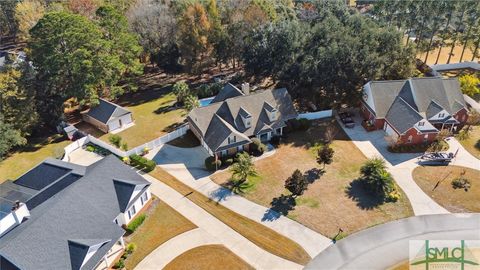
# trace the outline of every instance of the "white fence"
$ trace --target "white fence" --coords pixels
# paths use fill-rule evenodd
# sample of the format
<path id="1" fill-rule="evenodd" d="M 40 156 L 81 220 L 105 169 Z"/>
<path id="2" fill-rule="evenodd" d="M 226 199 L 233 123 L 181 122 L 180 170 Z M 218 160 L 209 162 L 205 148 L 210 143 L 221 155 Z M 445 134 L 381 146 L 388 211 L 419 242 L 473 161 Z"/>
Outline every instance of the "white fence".
<path id="1" fill-rule="evenodd" d="M 70 154 L 74 151 L 86 144 L 89 140 L 88 136 L 79 139 L 74 142 L 73 142 L 64 148 L 64 156 L 62 160 L 64 161 L 68 161 Z"/>
<path id="2" fill-rule="evenodd" d="M 306 119 L 311 120 L 325 118 L 332 117 L 332 110 L 325 110 L 321 111 L 305 113 L 302 113 L 298 115 L 297 119 L 305 118 Z"/>
<path id="3" fill-rule="evenodd" d="M 64 148 L 65 152 L 64 161 L 68 161 L 69 155 L 74 151 L 90 142 L 99 146 L 106 149 L 114 154 L 122 157 L 129 156 L 133 154 L 140 154 L 145 147 L 152 149 L 160 146 L 170 141 L 186 134 L 190 127 L 186 124 L 173 131 L 165 135 L 127 151 L 126 152 L 119 149 L 114 146 L 107 143 L 90 135 L 88 135 L 70 144 Z"/>

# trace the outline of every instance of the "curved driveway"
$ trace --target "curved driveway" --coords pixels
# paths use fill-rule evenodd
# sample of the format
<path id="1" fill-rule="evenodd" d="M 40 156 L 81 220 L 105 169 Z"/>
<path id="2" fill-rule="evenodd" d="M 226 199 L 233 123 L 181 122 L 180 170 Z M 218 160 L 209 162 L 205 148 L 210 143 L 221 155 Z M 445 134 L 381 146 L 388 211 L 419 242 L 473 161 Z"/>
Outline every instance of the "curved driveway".
<path id="1" fill-rule="evenodd" d="M 305 269 L 386 269 L 401 262 L 408 260 L 409 254 L 409 240 L 422 240 L 426 239 L 435 240 L 480 240 L 480 213 L 472 214 L 452 214 L 430 215 L 417 216 L 391 222 L 364 230 L 339 241 L 325 250 L 316 257 L 307 265 Z"/>

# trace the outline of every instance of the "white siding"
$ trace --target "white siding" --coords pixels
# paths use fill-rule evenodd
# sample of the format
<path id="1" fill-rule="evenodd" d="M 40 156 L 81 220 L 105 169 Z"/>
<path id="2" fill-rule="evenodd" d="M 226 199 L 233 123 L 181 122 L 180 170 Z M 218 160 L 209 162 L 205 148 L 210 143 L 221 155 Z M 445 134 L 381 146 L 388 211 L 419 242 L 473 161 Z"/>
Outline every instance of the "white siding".
<path id="1" fill-rule="evenodd" d="M 450 115 L 446 110 L 442 110 L 442 111 L 438 113 L 429 119 L 430 120 L 440 120 L 446 118 L 447 116 L 451 116 Z M 441 118 L 440 115 L 443 115 Z"/>
<path id="2" fill-rule="evenodd" d="M 135 206 L 136 211 L 135 215 L 130 218 L 129 218 L 128 214 L 128 210 L 130 210 L 130 208 L 125 210 L 127 212 L 119 214 L 123 216 L 124 217 L 117 219 L 119 222 L 119 225 L 127 224 L 138 215 L 139 212 L 143 209 L 147 202 L 144 202 L 143 206 L 142 204 L 141 195 L 132 205 L 131 207 Z M 149 188 L 144 192 L 148 194 L 148 199 L 151 199 L 151 195 L 150 188 Z M 122 223 L 119 221 L 123 221 L 123 223 Z"/>
<path id="3" fill-rule="evenodd" d="M 118 119 L 113 119 L 108 122 L 109 133 L 110 132 L 116 129 L 120 128 L 120 124 Z"/>
<path id="4" fill-rule="evenodd" d="M 120 119 L 122 123 L 122 125 L 127 125 L 131 123 L 132 121 L 132 114 L 130 113 L 128 114 L 127 114 L 123 116 L 120 117 Z"/>

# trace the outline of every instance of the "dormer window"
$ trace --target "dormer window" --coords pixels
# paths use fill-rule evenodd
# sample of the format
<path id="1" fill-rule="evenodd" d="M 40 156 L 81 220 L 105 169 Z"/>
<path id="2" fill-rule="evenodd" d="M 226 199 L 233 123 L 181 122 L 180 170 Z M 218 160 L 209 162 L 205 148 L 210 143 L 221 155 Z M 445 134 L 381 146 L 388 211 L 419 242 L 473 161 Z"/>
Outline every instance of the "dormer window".
<path id="1" fill-rule="evenodd" d="M 236 142 L 236 136 L 234 135 L 230 137 L 228 137 L 228 144 L 231 144 Z"/>
<path id="2" fill-rule="evenodd" d="M 239 114 L 246 129 L 251 127 L 251 122 L 252 118 L 250 113 L 243 108 L 241 108 L 239 112 Z"/>
<path id="3" fill-rule="evenodd" d="M 440 118 L 443 118 L 445 115 L 445 113 L 441 113 L 437 116 Z"/>
<path id="4" fill-rule="evenodd" d="M 270 121 L 273 121 L 277 119 L 277 112 L 278 111 L 274 110 L 270 113 Z"/>
<path id="5" fill-rule="evenodd" d="M 420 121 L 418 124 L 418 126 L 424 126 L 425 122 L 424 121 Z"/>

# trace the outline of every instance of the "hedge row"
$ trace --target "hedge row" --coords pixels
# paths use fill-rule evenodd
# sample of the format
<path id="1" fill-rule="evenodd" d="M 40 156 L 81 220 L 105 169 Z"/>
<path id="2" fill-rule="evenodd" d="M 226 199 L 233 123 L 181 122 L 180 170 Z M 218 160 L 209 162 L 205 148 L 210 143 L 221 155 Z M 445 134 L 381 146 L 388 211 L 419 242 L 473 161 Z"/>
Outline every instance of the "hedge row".
<path id="1" fill-rule="evenodd" d="M 155 169 L 156 165 L 155 161 L 151 160 L 148 159 L 135 154 L 134 154 L 130 156 L 130 163 L 131 165 L 143 170 L 147 172 L 153 171 Z"/>
<path id="2" fill-rule="evenodd" d="M 146 215 L 144 214 L 142 214 L 140 215 L 129 223 L 127 227 L 127 230 L 130 232 L 128 233 L 133 233 L 144 221 L 146 217 Z"/>

